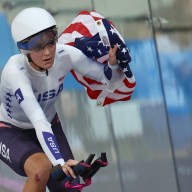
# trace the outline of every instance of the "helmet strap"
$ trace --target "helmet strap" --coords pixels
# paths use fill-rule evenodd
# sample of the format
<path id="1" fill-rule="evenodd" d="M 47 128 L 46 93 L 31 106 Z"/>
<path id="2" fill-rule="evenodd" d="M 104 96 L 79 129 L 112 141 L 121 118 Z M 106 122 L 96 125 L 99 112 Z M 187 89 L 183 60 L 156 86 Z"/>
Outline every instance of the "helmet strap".
<path id="1" fill-rule="evenodd" d="M 27 57 L 29 62 L 31 62 L 36 66 L 38 67 L 40 71 L 41 71 L 45 70 L 46 72 L 47 77 L 48 75 L 48 69 L 43 69 L 45 68 L 40 67 L 36 64 L 35 63 L 32 59 L 30 55 L 28 53 Z"/>
<path id="2" fill-rule="evenodd" d="M 33 61 L 30 55 L 28 55 L 30 54 L 26 55 L 28 59 L 29 64 L 31 61 L 35 66 L 39 68 L 40 72 L 41 71 L 45 70 L 47 77 L 48 75 L 48 69 L 43 69 L 45 68 L 40 67 L 34 62 Z"/>
<path id="3" fill-rule="evenodd" d="M 39 68 L 40 71 L 46 70 L 43 68 L 38 66 L 32 59 L 30 55 L 30 54 L 27 55 L 28 61 L 28 62 L 32 62 L 35 66 Z"/>

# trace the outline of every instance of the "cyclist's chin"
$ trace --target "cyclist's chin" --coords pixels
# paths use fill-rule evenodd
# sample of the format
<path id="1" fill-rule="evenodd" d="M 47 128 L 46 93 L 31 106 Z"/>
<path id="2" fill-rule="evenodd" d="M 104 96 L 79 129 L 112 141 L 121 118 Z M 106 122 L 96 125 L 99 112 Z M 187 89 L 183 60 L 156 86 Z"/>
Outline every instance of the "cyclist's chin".
<path id="1" fill-rule="evenodd" d="M 44 63 L 43 68 L 48 69 L 52 67 L 54 62 L 52 61 L 54 60 L 47 60 L 49 61 L 44 61 Z"/>

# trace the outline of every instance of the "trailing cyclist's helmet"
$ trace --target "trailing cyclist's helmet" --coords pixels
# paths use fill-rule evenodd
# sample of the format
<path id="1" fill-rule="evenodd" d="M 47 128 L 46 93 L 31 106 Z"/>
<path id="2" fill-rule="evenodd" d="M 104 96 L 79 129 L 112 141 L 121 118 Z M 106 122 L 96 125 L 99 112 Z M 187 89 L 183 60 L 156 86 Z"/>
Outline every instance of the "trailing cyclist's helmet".
<path id="1" fill-rule="evenodd" d="M 52 15 L 44 9 L 40 8 L 33 7 L 31 8 L 27 8 L 20 12 L 14 19 L 11 26 L 11 30 L 13 38 L 16 44 L 21 41 L 26 39 L 46 29 L 56 26 L 56 23 Z"/>

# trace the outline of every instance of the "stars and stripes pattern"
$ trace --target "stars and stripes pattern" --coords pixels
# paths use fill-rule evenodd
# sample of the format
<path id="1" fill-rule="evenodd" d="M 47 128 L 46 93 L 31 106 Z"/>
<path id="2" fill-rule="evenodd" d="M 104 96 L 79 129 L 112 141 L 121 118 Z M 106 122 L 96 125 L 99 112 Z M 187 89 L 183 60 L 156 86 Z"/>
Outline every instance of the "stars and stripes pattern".
<path id="1" fill-rule="evenodd" d="M 132 94 L 134 90 L 136 84 L 135 79 L 131 71 L 129 64 L 131 61 L 129 50 L 120 34 L 111 22 L 107 20 L 101 15 L 95 11 L 87 12 L 89 11 L 81 11 L 78 15 L 72 22 L 63 32 L 59 38 L 60 43 L 66 44 L 77 47 L 79 49 L 87 56 L 100 62 L 106 64 L 109 57 L 109 51 L 110 47 L 118 46 L 117 56 L 117 60 L 121 71 L 125 73 L 124 78 L 112 84 L 110 88 L 103 84 L 92 79 L 85 77 L 73 70 L 71 71 L 73 75 L 76 79 L 79 82 L 85 87 L 90 98 L 97 99 L 97 106 L 103 106 L 118 101 L 123 101 L 130 100 Z M 102 24 L 107 32 L 107 38 L 104 36 L 100 36 L 102 32 L 98 32 L 98 26 Z"/>

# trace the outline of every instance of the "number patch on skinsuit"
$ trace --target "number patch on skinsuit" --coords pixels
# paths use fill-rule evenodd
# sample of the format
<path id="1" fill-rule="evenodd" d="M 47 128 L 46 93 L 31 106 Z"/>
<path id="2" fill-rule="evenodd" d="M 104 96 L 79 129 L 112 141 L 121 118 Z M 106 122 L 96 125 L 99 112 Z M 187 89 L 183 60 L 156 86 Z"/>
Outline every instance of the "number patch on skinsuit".
<path id="1" fill-rule="evenodd" d="M 23 94 L 22 93 L 20 89 L 20 88 L 16 90 L 15 92 L 16 100 L 17 98 L 19 105 L 24 99 Z"/>

